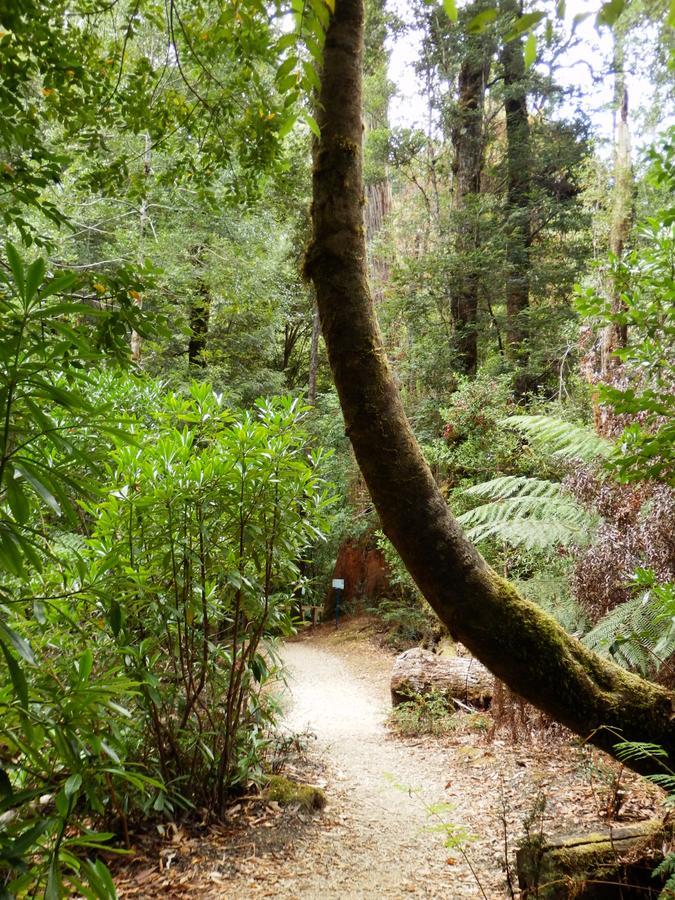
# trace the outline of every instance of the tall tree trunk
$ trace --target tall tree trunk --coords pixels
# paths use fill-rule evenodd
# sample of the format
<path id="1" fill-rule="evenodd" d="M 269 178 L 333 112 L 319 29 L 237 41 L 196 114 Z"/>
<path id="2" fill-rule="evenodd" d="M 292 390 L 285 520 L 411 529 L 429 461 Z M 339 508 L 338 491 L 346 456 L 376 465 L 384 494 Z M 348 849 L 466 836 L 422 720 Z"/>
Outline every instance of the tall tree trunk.
<path id="1" fill-rule="evenodd" d="M 306 271 L 315 284 L 324 337 L 350 440 L 385 531 L 423 593 L 452 634 L 513 690 L 598 746 L 611 752 L 618 739 L 655 742 L 663 746 L 675 766 L 675 730 L 672 693 L 598 658 L 570 636 L 534 604 L 520 597 L 514 587 L 495 573 L 464 536 L 440 492 L 414 438 L 391 374 L 368 288 L 363 215 L 361 83 L 363 11 L 362 0 L 338 0 L 326 37 L 318 116 L 322 134 L 315 151 L 313 182 L 313 239 L 307 254 Z M 649 761 L 633 761 L 636 769 L 653 770 Z"/>
<path id="2" fill-rule="evenodd" d="M 507 272 L 506 284 L 507 344 L 511 356 L 520 367 L 526 366 L 528 353 L 526 314 L 529 304 L 531 227 L 530 220 L 531 185 L 531 154 L 523 44 L 521 39 L 504 42 L 500 56 L 504 80 L 507 150 L 507 239 L 506 250 Z M 515 18 L 520 12 L 518 0 L 502 0 L 501 9 Z M 519 380 L 516 374 L 516 389 Z"/>
<path id="3" fill-rule="evenodd" d="M 634 218 L 634 191 L 628 119 L 628 91 L 625 79 L 623 37 L 619 31 L 614 35 L 615 101 L 614 174 L 614 196 L 609 241 L 610 252 L 618 260 L 622 259 Z M 605 327 L 601 339 L 600 379 L 607 382 L 619 362 L 613 352 L 627 344 L 627 326 L 614 323 Z M 619 312 L 622 307 L 620 277 L 613 275 L 608 288 L 613 312 Z"/>
<path id="4" fill-rule="evenodd" d="M 314 313 L 311 338 L 309 368 L 308 395 L 308 403 L 313 407 L 316 403 L 316 393 L 319 359 L 319 341 L 321 328 L 319 312 L 317 307 Z"/>
<path id="5" fill-rule="evenodd" d="M 210 318 L 210 295 L 201 270 L 203 259 L 203 247 L 199 246 L 194 251 L 195 264 L 199 268 L 198 277 L 198 292 L 196 297 L 191 297 L 188 311 L 190 333 L 188 345 L 188 363 L 190 368 L 205 369 L 207 364 L 204 354 L 206 347 Z"/>
<path id="6" fill-rule="evenodd" d="M 150 136 L 147 132 L 145 138 L 144 163 L 143 169 L 144 181 L 144 195 L 139 208 L 139 246 L 142 252 L 144 240 L 147 233 L 149 222 L 147 199 L 147 194 L 151 169 L 151 150 L 152 146 Z M 140 366 L 142 353 L 142 337 L 137 331 L 132 330 L 130 341 L 131 357 L 132 361 Z M 134 300 L 134 304 L 142 309 L 142 298 Z"/>
<path id="7" fill-rule="evenodd" d="M 457 283 L 451 287 L 451 310 L 456 331 L 456 344 L 459 369 L 470 376 L 476 373 L 478 360 L 477 337 L 477 322 L 479 279 L 478 255 L 481 246 L 475 200 L 480 194 L 484 159 L 483 120 L 485 89 L 489 73 L 490 56 L 483 34 L 468 40 L 458 79 L 458 100 L 456 118 L 451 136 L 453 148 L 454 204 L 458 219 L 455 244 L 457 254 L 465 258 L 460 261 Z M 470 8 L 473 15 L 481 10 L 481 4 L 477 3 Z"/>

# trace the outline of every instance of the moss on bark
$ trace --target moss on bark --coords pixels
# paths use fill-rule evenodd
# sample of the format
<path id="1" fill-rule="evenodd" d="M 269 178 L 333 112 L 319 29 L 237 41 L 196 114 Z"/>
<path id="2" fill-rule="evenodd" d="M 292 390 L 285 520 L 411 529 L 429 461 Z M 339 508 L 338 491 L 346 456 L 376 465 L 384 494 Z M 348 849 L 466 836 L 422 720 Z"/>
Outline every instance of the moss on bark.
<path id="1" fill-rule="evenodd" d="M 362 0 L 338 0 L 326 37 L 318 114 L 321 136 L 316 146 L 313 180 L 313 240 L 306 259 L 306 272 L 314 281 L 324 337 L 344 416 L 346 430 L 385 531 L 429 603 L 453 635 L 515 692 L 609 753 L 619 739 L 661 743 L 675 766 L 675 732 L 672 694 L 594 656 L 492 570 L 464 536 L 436 484 L 409 426 L 386 356 L 368 288 L 363 220 L 361 84 L 363 16 Z M 635 760 L 630 763 L 643 772 L 655 769 L 650 760 Z"/>

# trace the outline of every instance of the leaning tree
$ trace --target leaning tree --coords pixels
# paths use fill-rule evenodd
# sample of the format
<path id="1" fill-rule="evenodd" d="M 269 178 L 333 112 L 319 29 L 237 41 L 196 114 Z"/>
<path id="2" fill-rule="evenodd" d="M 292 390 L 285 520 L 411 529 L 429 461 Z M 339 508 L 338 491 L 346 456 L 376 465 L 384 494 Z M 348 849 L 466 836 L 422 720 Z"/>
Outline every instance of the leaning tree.
<path id="1" fill-rule="evenodd" d="M 455 638 L 459 639 L 510 688 L 592 743 L 611 753 L 619 740 L 659 743 L 675 766 L 674 694 L 595 656 L 491 569 L 464 536 L 434 480 L 410 428 L 386 355 L 368 287 L 363 213 L 362 150 L 362 112 L 363 0 L 338 0 L 326 34 L 317 117 L 321 132 L 315 147 L 313 183 L 313 238 L 306 257 L 306 273 L 314 282 L 324 337 L 344 416 L 346 430 L 385 531 L 425 597 Z M 640 771 L 649 771 L 655 764 L 649 759 L 630 762 Z"/>

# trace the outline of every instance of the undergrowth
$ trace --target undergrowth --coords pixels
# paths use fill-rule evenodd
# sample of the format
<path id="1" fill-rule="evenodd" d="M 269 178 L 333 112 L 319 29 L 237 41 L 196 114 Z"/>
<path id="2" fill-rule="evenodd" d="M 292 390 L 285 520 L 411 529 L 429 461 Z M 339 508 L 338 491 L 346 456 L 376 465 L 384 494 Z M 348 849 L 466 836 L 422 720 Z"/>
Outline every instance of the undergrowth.
<path id="1" fill-rule="evenodd" d="M 393 708 L 388 721 L 393 731 L 402 736 L 409 737 L 421 735 L 443 736 L 468 731 L 486 733 L 490 726 L 490 717 L 481 712 L 458 712 L 449 707 L 446 699 L 443 694 L 436 690 L 424 695 L 415 694 L 408 700 Z"/>

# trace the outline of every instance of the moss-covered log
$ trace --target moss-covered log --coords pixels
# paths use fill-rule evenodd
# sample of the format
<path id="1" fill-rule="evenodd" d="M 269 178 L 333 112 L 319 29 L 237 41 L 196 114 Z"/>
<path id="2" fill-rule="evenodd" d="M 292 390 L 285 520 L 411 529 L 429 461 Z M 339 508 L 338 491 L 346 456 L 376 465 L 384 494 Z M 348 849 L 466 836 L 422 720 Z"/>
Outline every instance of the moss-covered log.
<path id="1" fill-rule="evenodd" d="M 543 900 L 613 900 L 618 897 L 651 898 L 655 900 L 661 893 L 664 879 L 654 879 L 652 872 L 664 857 L 664 849 L 672 840 L 672 826 L 658 819 L 611 828 L 601 832 L 560 836 L 524 844 L 517 852 L 516 862 L 522 897 Z"/>
<path id="2" fill-rule="evenodd" d="M 315 285 L 323 332 L 348 434 L 385 531 L 426 598 L 453 635 L 514 691 L 598 746 L 612 752 L 618 736 L 635 741 L 653 741 L 665 747 L 675 766 L 675 731 L 672 693 L 596 657 L 491 569 L 464 536 L 442 496 L 414 438 L 389 367 L 368 289 L 363 218 L 361 83 L 363 13 L 362 0 L 338 0 L 326 38 L 318 115 L 321 129 L 314 162 L 313 238 L 305 266 Z M 635 762 L 636 768 L 651 769 L 648 762 Z"/>

